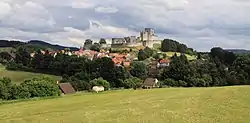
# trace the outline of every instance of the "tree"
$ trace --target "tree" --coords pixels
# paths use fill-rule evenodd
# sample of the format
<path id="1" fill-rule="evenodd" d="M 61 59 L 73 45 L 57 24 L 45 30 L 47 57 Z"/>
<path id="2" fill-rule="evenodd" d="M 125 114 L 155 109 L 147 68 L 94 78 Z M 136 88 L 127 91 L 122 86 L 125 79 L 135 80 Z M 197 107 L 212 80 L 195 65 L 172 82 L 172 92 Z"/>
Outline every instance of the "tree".
<path id="1" fill-rule="evenodd" d="M 95 79 L 91 81 L 90 80 L 91 87 L 96 86 L 103 86 L 105 90 L 107 90 L 111 87 L 110 86 L 109 82 L 103 79 L 103 78 L 97 78 L 99 79 Z"/>
<path id="2" fill-rule="evenodd" d="M 16 63 L 19 63 L 25 66 L 29 66 L 30 64 L 31 57 L 29 52 L 23 47 L 22 46 L 18 48 L 16 52 L 16 56 L 15 59 Z"/>
<path id="3" fill-rule="evenodd" d="M 115 65 L 111 58 L 103 57 L 104 58 L 99 58 L 93 61 L 89 66 L 93 66 L 89 68 L 91 69 L 90 70 L 91 74 L 95 77 L 93 78 L 98 78 L 102 77 L 103 79 L 108 81 L 108 83 L 109 81 L 112 87 L 115 86 L 115 75 L 114 73 Z"/>
<path id="4" fill-rule="evenodd" d="M 164 39 L 162 43 L 161 50 L 164 52 L 170 52 L 168 51 L 176 52 L 178 47 L 179 42 L 178 44 L 178 42 L 171 39 Z"/>
<path id="5" fill-rule="evenodd" d="M 180 80 L 186 81 L 189 77 L 193 76 L 194 72 L 192 71 L 194 71 L 192 67 L 190 66 L 188 61 L 186 57 L 185 56 L 182 56 L 178 57 L 173 57 L 169 67 L 164 68 L 162 75 L 164 79 L 171 78 L 177 81 Z"/>
<path id="6" fill-rule="evenodd" d="M 91 50 L 95 51 L 100 52 L 100 49 L 101 47 L 99 43 L 95 43 L 90 47 L 90 51 Z"/>
<path id="7" fill-rule="evenodd" d="M 153 50 L 151 48 L 147 47 L 144 49 L 144 51 L 147 56 L 147 57 L 151 57 L 153 54 Z"/>
<path id="8" fill-rule="evenodd" d="M 99 44 L 106 44 L 106 40 L 103 38 L 101 38 L 99 42 Z"/>
<path id="9" fill-rule="evenodd" d="M 138 60 L 141 61 L 142 61 L 148 58 L 147 54 L 142 50 L 139 50 L 138 56 Z"/>
<path id="10" fill-rule="evenodd" d="M 144 78 L 147 74 L 147 66 L 142 62 L 138 62 L 134 61 L 136 62 L 132 62 L 131 67 L 130 74 L 135 77 L 142 78 Z"/>
<path id="11" fill-rule="evenodd" d="M 124 67 L 116 66 L 113 71 L 114 72 L 113 76 L 113 80 L 112 83 L 114 83 L 114 87 L 123 87 L 123 81 L 131 76 L 130 75 L 128 72 L 129 71 L 126 71 Z"/>
<path id="12" fill-rule="evenodd" d="M 186 45 L 182 44 L 178 44 L 177 49 L 178 52 L 182 53 L 186 53 L 187 49 L 188 49 Z"/>
<path id="13" fill-rule="evenodd" d="M 31 66 L 35 69 L 40 69 L 40 70 L 44 68 L 43 65 L 42 60 L 43 62 L 43 55 L 39 49 L 36 54 L 34 56 L 31 61 Z"/>

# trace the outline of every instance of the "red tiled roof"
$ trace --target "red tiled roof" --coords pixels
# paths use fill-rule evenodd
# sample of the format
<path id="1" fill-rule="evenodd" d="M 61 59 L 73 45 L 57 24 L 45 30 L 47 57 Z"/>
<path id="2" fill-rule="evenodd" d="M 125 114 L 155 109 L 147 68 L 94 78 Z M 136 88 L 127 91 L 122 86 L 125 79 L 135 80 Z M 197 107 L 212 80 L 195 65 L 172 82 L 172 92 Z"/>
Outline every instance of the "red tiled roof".
<path id="1" fill-rule="evenodd" d="M 169 63 L 169 60 L 168 59 L 164 59 L 159 62 L 161 63 Z"/>

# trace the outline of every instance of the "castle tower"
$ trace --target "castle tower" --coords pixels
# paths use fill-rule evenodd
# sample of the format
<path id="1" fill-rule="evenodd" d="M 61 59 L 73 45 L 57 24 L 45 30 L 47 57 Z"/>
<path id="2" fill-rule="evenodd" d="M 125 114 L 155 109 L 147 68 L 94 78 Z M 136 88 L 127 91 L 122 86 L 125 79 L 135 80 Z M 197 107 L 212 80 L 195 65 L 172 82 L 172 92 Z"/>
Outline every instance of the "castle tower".
<path id="1" fill-rule="evenodd" d="M 155 39 L 152 37 L 156 36 L 154 34 L 154 30 L 151 28 L 145 28 L 145 30 L 140 33 L 141 41 L 142 41 L 142 45 L 145 47 L 149 45 L 150 43 L 151 42 Z"/>

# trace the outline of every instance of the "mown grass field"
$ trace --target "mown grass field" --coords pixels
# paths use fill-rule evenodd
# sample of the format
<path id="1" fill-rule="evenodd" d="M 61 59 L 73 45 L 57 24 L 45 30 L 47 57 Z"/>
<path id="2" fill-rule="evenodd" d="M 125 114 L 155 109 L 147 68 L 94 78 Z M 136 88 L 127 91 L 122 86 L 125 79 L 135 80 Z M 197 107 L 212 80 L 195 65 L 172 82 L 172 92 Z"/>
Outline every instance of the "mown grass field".
<path id="1" fill-rule="evenodd" d="M 243 86 L 239 87 L 204 88 L 172 88 L 148 90 L 127 90 L 113 91 L 96 94 L 89 93 L 85 94 L 79 94 L 67 96 L 61 98 L 57 98 L 44 100 L 30 101 L 8 104 L 4 104 L 0 105 L 0 123 L 249 123 L 250 119 L 250 86 Z"/>
<path id="2" fill-rule="evenodd" d="M 38 73 L 27 72 L 19 71 L 12 71 L 6 70 L 4 66 L 0 64 L 0 78 L 5 77 L 7 77 L 11 79 L 13 83 L 19 84 L 20 83 L 27 79 L 29 79 L 35 77 L 48 76 L 55 80 L 59 80 L 62 78 L 59 76 L 50 75 Z"/>

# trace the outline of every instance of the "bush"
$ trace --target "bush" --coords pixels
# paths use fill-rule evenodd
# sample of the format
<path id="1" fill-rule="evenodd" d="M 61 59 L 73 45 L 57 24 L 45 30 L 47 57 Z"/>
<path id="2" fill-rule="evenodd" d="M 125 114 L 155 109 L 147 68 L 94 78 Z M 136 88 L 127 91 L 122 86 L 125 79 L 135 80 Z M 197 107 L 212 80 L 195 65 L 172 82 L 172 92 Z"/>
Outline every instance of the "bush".
<path id="1" fill-rule="evenodd" d="M 143 81 L 141 79 L 134 77 L 127 79 L 124 81 L 123 80 L 123 84 L 124 88 L 128 89 L 131 88 L 135 88 L 133 89 L 139 88 L 143 87 L 142 86 Z"/>
<path id="2" fill-rule="evenodd" d="M 0 99 L 6 100 L 10 99 L 11 95 L 10 93 L 11 91 L 10 92 L 11 88 L 12 84 L 11 85 L 11 80 L 8 78 L 2 78 L 4 79 L 0 79 Z"/>
<path id="3" fill-rule="evenodd" d="M 91 90 L 91 86 L 90 83 L 87 82 L 83 80 L 74 79 L 76 80 L 70 80 L 70 82 L 74 89 L 78 91 Z"/>
<path id="4" fill-rule="evenodd" d="M 165 79 L 165 80 L 160 82 L 160 87 L 170 86 L 171 87 L 186 87 L 187 85 L 187 83 L 186 82 L 181 80 L 177 81 L 176 81 L 172 79 Z"/>
<path id="5" fill-rule="evenodd" d="M 30 94 L 30 97 L 40 97 L 55 96 L 59 96 L 60 94 L 61 93 L 59 88 L 56 82 L 51 79 L 52 78 L 46 77 L 42 77 L 40 78 L 36 77 L 29 80 L 25 80 L 22 84 L 21 82 L 21 86 L 26 87 L 28 90 Z"/>
<path id="6" fill-rule="evenodd" d="M 105 90 L 109 90 L 110 86 L 110 83 L 102 78 L 98 78 L 98 79 L 91 80 L 90 83 L 91 87 L 96 86 L 103 86 Z"/>
<path id="7" fill-rule="evenodd" d="M 31 95 L 28 88 L 23 86 L 13 85 L 11 88 L 11 99 L 27 99 L 31 97 Z"/>
<path id="8" fill-rule="evenodd" d="M 202 78 L 193 78 L 189 79 L 189 81 L 188 86 L 193 87 L 208 87 L 209 86 L 209 82 L 207 82 Z"/>

